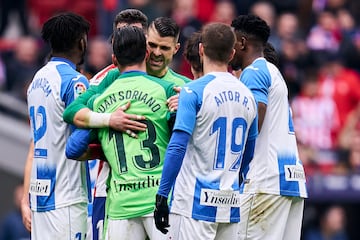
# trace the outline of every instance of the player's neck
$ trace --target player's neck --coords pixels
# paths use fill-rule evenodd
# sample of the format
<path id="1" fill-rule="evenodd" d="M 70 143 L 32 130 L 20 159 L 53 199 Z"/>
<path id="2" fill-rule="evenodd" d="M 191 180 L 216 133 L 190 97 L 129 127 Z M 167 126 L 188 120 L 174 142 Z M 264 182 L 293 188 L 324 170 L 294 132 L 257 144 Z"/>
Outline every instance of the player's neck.
<path id="1" fill-rule="evenodd" d="M 228 65 L 224 63 L 212 61 L 206 57 L 204 57 L 203 60 L 203 66 L 204 74 L 206 74 L 210 72 L 228 72 Z"/>
<path id="2" fill-rule="evenodd" d="M 125 66 L 119 66 L 119 68 L 120 72 L 133 71 L 141 71 L 146 72 L 146 65 L 144 63 L 140 63 L 138 64 L 131 65 Z"/>

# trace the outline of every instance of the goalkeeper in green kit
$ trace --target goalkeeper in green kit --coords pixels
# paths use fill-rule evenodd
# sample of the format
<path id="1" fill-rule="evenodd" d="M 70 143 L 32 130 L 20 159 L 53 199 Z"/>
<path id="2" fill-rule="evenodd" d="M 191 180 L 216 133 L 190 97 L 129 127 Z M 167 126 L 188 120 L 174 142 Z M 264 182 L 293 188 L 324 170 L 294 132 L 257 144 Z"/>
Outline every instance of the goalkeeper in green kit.
<path id="1" fill-rule="evenodd" d="M 113 61 L 122 74 L 100 95 L 91 103 L 94 113 L 111 113 L 128 102 L 131 102 L 131 107 L 128 111 L 129 114 L 140 114 L 146 118 L 140 121 L 146 125 L 146 131 L 137 133 L 137 138 L 133 138 L 127 134 L 116 131 L 111 128 L 98 128 L 98 137 L 111 169 L 108 195 L 106 200 L 108 223 L 106 235 L 106 239 L 112 239 L 120 236 L 144 240 L 147 236 L 151 239 L 161 239 L 166 237 L 155 228 L 153 217 L 154 199 L 160 181 L 166 147 L 169 140 L 171 127 L 168 123 L 170 112 L 166 104 L 167 99 L 177 93 L 173 90 L 174 84 L 151 76 L 146 74 L 145 56 L 147 52 L 145 36 L 142 30 L 136 27 L 123 27 L 115 32 L 113 46 L 114 54 Z"/>

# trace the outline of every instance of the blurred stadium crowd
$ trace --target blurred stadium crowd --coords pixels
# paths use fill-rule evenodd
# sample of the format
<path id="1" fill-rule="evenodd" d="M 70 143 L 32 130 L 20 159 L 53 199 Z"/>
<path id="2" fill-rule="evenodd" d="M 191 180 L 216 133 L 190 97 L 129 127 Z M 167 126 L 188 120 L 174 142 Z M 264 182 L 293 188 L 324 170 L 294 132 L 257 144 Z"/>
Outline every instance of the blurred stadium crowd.
<path id="1" fill-rule="evenodd" d="M 253 13 L 266 20 L 272 30 L 270 40 L 278 54 L 278 66 L 287 82 L 301 157 L 308 179 L 319 175 L 348 175 L 360 173 L 360 1 L 354 0 L 279 0 L 267 1 L 245 0 L 69 0 L 14 0 L 1 2 L 0 35 L 0 91 L 26 102 L 26 89 L 34 74 L 44 63 L 48 54 L 48 49 L 40 40 L 40 30 L 44 21 L 52 15 L 65 10 L 79 13 L 92 23 L 85 65 L 81 66 L 84 74 L 90 77 L 110 63 L 111 48 L 108 40 L 112 30 L 112 22 L 116 13 L 125 8 L 137 8 L 144 12 L 150 21 L 159 16 L 169 16 L 175 19 L 181 28 L 180 41 L 183 47 L 187 38 L 195 31 L 199 30 L 207 22 L 216 21 L 230 24 L 233 18 L 239 14 Z M 175 57 L 172 68 L 185 76 L 192 77 L 188 63 L 184 60 L 181 49 Z"/>

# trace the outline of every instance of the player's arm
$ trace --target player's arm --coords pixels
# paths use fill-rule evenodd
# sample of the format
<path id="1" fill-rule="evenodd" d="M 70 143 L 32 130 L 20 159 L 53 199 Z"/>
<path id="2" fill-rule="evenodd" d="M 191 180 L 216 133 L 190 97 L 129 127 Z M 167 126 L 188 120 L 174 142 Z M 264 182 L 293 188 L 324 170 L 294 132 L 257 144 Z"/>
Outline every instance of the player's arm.
<path id="1" fill-rule="evenodd" d="M 105 159 L 100 143 L 95 143 L 96 139 L 96 134 L 95 130 L 83 129 L 76 129 L 70 136 L 67 141 L 65 153 L 67 158 L 77 160 L 82 160 L 101 159 Z"/>
<path id="2" fill-rule="evenodd" d="M 252 69 L 245 69 L 242 73 L 240 77 L 240 79 L 251 91 L 257 103 L 258 115 L 258 131 L 260 132 L 261 130 L 265 115 L 267 107 L 268 99 L 268 88 L 270 87 L 271 83 L 271 82 L 270 78 L 261 74 L 257 71 Z"/>
<path id="3" fill-rule="evenodd" d="M 243 172 L 245 168 L 249 165 L 250 161 L 253 159 L 255 146 L 257 135 L 258 137 L 258 116 L 256 116 L 251 125 L 249 130 L 242 159 L 240 170 L 240 173 L 239 184 L 241 184 L 244 178 Z"/>
<path id="4" fill-rule="evenodd" d="M 22 220 L 25 227 L 28 231 L 31 231 L 31 212 L 29 200 L 29 192 L 30 186 L 31 170 L 33 161 L 34 151 L 34 143 L 32 138 L 31 141 L 29 145 L 29 148 L 24 171 L 24 177 L 23 181 L 24 191 L 23 196 L 21 202 L 21 208 Z"/>
<path id="5" fill-rule="evenodd" d="M 267 108 L 267 105 L 266 104 L 262 102 L 258 102 L 257 106 L 258 110 L 258 129 L 260 133 L 263 124 Z"/>
<path id="6" fill-rule="evenodd" d="M 191 136 L 196 121 L 197 107 L 197 94 L 186 86 L 184 91 L 183 89 L 180 94 L 179 108 L 177 114 L 175 125 L 165 156 L 163 171 L 158 192 L 156 196 L 156 202 L 154 214 L 155 225 L 162 233 L 166 234 L 168 230 L 165 228 L 169 227 L 168 220 L 169 211 L 167 203 L 167 199 L 170 191 L 174 184 L 181 167 L 186 150 L 187 145 Z"/>
<path id="7" fill-rule="evenodd" d="M 168 196 L 171 189 L 180 170 L 186 150 L 187 145 L 191 135 L 189 133 L 179 130 L 175 130 L 172 134 L 165 156 L 163 171 L 158 192 L 156 196 L 156 201 L 154 215 L 155 224 L 158 230 L 165 234 L 169 231 L 166 229 L 170 226 L 168 222 L 169 212 L 167 201 Z"/>
<path id="8" fill-rule="evenodd" d="M 63 116 L 65 122 L 72 123 L 80 128 L 95 128 L 110 127 L 114 129 L 119 131 L 126 132 L 131 136 L 136 136 L 133 131 L 146 131 L 146 125 L 136 120 L 144 120 L 146 117 L 133 114 L 126 114 L 125 111 L 130 107 L 130 103 L 126 104 L 126 105 L 119 108 L 113 113 L 97 113 L 92 111 L 88 106 L 88 102 L 94 95 L 98 95 L 104 92 L 107 87 L 115 80 L 118 75 L 116 71 L 112 70 L 106 76 L 100 84 L 96 86 L 91 86 L 88 90 L 73 101 L 65 110 Z"/>

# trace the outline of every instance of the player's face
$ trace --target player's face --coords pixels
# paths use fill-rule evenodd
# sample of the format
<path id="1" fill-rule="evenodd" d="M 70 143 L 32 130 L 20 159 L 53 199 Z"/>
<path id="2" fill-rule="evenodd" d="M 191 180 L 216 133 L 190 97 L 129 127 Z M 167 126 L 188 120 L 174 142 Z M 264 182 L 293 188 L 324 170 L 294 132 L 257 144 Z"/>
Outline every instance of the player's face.
<path id="1" fill-rule="evenodd" d="M 242 68 L 243 64 L 243 45 L 239 39 L 238 37 L 237 43 L 236 41 L 234 48 L 235 48 L 235 53 L 233 58 L 229 63 L 232 68 L 236 70 Z"/>
<path id="2" fill-rule="evenodd" d="M 80 41 L 81 51 L 82 51 L 81 54 L 81 58 L 79 63 L 78 64 L 78 65 L 82 65 L 85 61 L 85 57 L 87 48 L 87 36 L 85 33 L 84 36 Z"/>
<path id="3" fill-rule="evenodd" d="M 174 56 L 179 49 L 180 45 L 174 37 L 161 37 L 158 33 L 155 28 L 149 28 L 148 32 L 147 41 L 149 56 L 146 61 L 147 69 L 148 74 L 155 76 L 160 77 L 164 76 L 166 74 L 168 66 L 171 62 Z"/>

